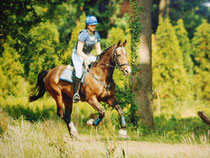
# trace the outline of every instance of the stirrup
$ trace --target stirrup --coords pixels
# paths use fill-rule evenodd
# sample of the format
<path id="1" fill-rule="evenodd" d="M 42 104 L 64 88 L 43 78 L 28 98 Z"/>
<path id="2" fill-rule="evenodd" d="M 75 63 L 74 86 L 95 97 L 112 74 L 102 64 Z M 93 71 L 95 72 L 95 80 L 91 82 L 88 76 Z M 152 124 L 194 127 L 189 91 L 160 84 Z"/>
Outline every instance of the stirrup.
<path id="1" fill-rule="evenodd" d="M 73 102 L 76 103 L 80 101 L 80 95 L 77 93 L 75 93 L 73 97 Z"/>

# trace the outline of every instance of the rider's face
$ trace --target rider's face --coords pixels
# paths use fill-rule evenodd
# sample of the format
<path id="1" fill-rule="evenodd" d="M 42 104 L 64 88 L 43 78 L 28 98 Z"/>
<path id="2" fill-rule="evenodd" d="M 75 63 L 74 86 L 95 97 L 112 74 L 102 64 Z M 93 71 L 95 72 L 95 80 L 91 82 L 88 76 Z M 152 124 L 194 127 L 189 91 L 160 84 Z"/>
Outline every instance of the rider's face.
<path id="1" fill-rule="evenodd" d="M 95 31 L 96 27 L 96 25 L 89 25 L 87 26 L 90 31 L 93 32 Z"/>

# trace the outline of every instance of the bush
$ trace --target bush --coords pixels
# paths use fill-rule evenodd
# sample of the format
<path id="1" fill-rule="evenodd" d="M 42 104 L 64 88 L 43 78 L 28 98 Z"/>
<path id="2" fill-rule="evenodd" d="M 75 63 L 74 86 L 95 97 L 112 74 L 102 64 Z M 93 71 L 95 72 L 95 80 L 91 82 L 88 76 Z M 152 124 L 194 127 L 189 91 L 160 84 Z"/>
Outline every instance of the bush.
<path id="1" fill-rule="evenodd" d="M 22 115 L 25 120 L 34 121 L 36 121 L 45 119 L 49 119 L 55 117 L 56 115 L 55 109 L 51 106 L 52 107 L 43 107 L 42 109 L 39 107 L 35 107 L 37 108 L 33 109 L 27 105 L 28 106 L 24 106 L 19 104 L 17 105 L 6 105 L 5 104 L 4 109 L 12 118 L 17 119 L 19 119 Z"/>

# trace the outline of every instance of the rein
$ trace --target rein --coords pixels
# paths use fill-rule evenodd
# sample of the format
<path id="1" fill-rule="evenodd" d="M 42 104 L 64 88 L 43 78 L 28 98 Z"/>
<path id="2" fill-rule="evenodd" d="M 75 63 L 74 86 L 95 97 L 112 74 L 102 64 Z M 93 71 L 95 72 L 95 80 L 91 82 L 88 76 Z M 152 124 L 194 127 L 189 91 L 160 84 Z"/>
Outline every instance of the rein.
<path id="1" fill-rule="evenodd" d="M 114 69 L 116 67 L 114 66 L 117 65 L 121 71 L 122 69 L 121 67 L 125 65 L 130 65 L 127 63 L 119 64 L 117 59 L 116 50 L 120 49 L 125 50 L 125 48 L 123 47 L 117 47 L 119 48 L 115 48 L 112 53 L 113 55 L 113 59 L 112 59 L 114 64 L 116 64 L 114 65 L 110 64 L 103 64 L 105 63 L 101 64 L 107 66 L 105 67 L 110 67 Z M 91 68 L 90 69 L 88 68 L 87 67 L 88 71 L 92 77 L 105 87 L 106 91 L 108 91 L 110 89 L 111 85 L 112 84 L 107 84 L 98 79 L 95 75 L 90 73 L 92 71 L 90 70 L 94 64 L 91 64 Z"/>
<path id="2" fill-rule="evenodd" d="M 96 80 L 105 87 L 106 91 L 108 91 L 110 89 L 111 85 L 112 84 L 108 84 L 108 85 L 97 78 L 93 73 L 93 76 L 90 72 L 90 69 L 89 72 L 94 79 Z"/>

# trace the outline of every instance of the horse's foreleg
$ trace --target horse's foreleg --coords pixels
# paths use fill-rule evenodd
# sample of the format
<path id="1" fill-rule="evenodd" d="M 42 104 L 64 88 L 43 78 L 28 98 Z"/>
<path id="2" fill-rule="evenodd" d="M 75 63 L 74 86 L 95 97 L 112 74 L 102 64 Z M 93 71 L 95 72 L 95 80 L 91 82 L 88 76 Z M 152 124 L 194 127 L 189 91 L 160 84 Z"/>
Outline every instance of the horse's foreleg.
<path id="1" fill-rule="evenodd" d="M 126 127 L 126 123 L 123 110 L 122 109 L 118 103 L 117 102 L 115 98 L 111 98 L 107 100 L 106 103 L 107 103 L 116 110 L 117 110 L 117 111 L 120 116 L 121 128 L 122 128 L 119 132 L 120 136 L 124 137 L 125 139 L 127 136 Z"/>
<path id="2" fill-rule="evenodd" d="M 97 111 L 99 112 L 99 117 L 95 120 L 92 119 L 87 122 L 88 125 L 92 125 L 96 126 L 99 125 L 99 124 L 104 117 L 105 115 L 105 113 L 103 109 L 98 101 L 96 97 L 93 97 L 87 100 L 90 105 Z"/>
<path id="3" fill-rule="evenodd" d="M 117 111 L 120 116 L 121 125 L 122 129 L 125 129 L 126 127 L 126 123 L 123 110 L 122 109 L 118 103 L 115 97 L 111 98 L 110 98 L 105 102 L 107 103 L 116 110 L 117 110 Z"/>
<path id="4" fill-rule="evenodd" d="M 118 111 L 118 112 L 120 116 L 121 124 L 122 129 L 125 129 L 126 127 L 126 123 L 123 110 L 122 109 L 118 103 L 117 106 L 116 104 L 114 108 Z"/>
<path id="5" fill-rule="evenodd" d="M 76 137 L 78 134 L 77 130 L 74 125 L 72 121 L 71 123 L 72 104 L 72 98 L 68 97 L 69 96 L 64 96 L 63 99 L 63 101 L 65 105 L 65 113 L 63 118 L 66 124 L 69 131 L 71 137 Z"/>

